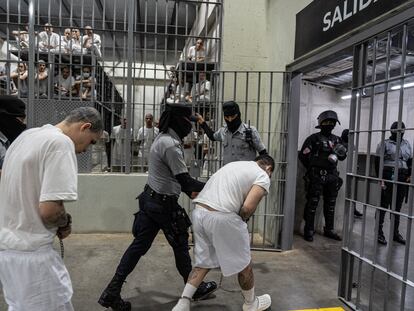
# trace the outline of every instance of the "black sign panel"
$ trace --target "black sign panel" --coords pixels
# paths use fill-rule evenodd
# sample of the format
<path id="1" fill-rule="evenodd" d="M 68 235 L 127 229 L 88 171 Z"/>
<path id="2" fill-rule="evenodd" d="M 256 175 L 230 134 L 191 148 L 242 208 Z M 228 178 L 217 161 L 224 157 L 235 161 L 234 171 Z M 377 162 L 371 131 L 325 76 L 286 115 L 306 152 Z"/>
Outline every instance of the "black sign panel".
<path id="1" fill-rule="evenodd" d="M 388 12 L 404 3 L 413 2 L 412 0 L 315 0 L 296 15 L 295 59 L 299 57 L 368 22 L 373 19 Z"/>

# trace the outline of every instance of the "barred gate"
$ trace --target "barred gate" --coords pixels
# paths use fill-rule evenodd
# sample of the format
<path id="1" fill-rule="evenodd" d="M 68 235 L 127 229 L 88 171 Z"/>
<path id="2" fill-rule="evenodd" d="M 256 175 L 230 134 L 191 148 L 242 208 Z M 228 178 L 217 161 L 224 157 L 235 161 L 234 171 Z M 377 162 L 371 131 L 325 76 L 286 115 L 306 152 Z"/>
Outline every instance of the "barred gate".
<path id="1" fill-rule="evenodd" d="M 413 20 L 380 34 L 355 46 L 352 94 L 350 117 L 350 139 L 348 160 L 344 223 L 344 237 L 338 296 L 354 310 L 373 311 L 414 311 L 414 230 L 413 226 L 414 214 L 413 204 L 414 196 L 412 180 L 399 181 L 398 173 L 394 174 L 393 180 L 388 182 L 393 186 L 391 209 L 387 209 L 381 202 L 384 160 L 383 143 L 390 135 L 389 128 L 394 121 L 398 121 L 397 140 L 404 135 L 412 147 L 414 143 L 413 84 L 414 78 L 413 73 L 414 27 Z M 384 231 L 388 244 L 385 246 L 378 243 L 379 215 L 381 211 L 386 212 Z M 406 239 L 406 246 L 393 241 L 394 223 L 396 216 L 400 217 L 399 231 Z M 403 204 L 400 213 L 396 209 L 397 185 L 406 189 L 407 200 Z M 362 221 L 353 220 L 353 208 L 364 211 Z M 401 126 L 403 121 L 406 126 L 405 133 Z M 396 150 L 399 150 L 400 143 L 396 142 Z M 379 168 L 375 168 L 375 160 L 379 164 Z M 393 171 L 399 172 L 396 166 Z"/>
<path id="2" fill-rule="evenodd" d="M 285 209 L 293 210 L 292 206 L 286 207 L 285 195 L 286 195 L 288 133 L 288 121 L 290 105 L 289 101 L 291 84 L 291 73 L 271 71 L 213 71 L 212 76 L 212 95 L 209 101 L 201 101 L 193 104 L 193 110 L 203 113 L 206 120 L 213 129 L 217 129 L 225 124 L 222 112 L 222 103 L 232 100 L 239 104 L 241 112 L 241 118 L 243 122 L 256 127 L 266 148 L 271 156 L 275 159 L 276 166 L 271 181 L 271 188 L 269 194 L 261 203 L 256 212 L 249 222 L 249 228 L 252 249 L 261 250 L 281 250 L 283 238 L 292 239 L 284 235 L 293 235 L 293 230 L 286 230 L 287 233 L 283 234 L 283 226 L 291 226 L 284 217 Z M 191 163 L 190 171 L 193 175 L 207 178 L 222 166 L 222 157 L 223 147 L 221 142 L 212 142 L 207 139 L 204 143 L 206 152 L 205 157 L 197 157 L 197 149 L 195 158 L 204 158 Z"/>

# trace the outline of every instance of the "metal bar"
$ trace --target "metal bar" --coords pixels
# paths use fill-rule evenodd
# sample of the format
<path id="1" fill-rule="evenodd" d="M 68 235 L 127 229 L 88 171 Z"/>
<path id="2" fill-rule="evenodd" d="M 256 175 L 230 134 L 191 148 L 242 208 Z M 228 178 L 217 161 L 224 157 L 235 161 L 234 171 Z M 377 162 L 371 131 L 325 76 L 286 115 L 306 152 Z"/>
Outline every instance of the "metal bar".
<path id="1" fill-rule="evenodd" d="M 28 12 L 29 16 L 29 41 L 28 62 L 29 60 L 28 67 L 28 73 L 29 71 L 28 79 L 29 85 L 28 96 L 28 100 L 26 108 L 27 114 L 27 125 L 29 128 L 34 127 L 35 123 L 34 116 L 35 109 L 34 94 L 34 74 L 35 69 L 34 65 L 35 59 L 35 33 L 34 29 L 35 21 L 34 11 L 35 5 L 35 0 L 29 0 Z"/>
<path id="2" fill-rule="evenodd" d="M 294 212 L 296 189 L 297 163 L 298 136 L 299 126 L 300 102 L 300 94 L 302 75 L 300 74 L 292 78 L 291 83 L 290 101 L 288 117 L 288 132 L 289 134 L 287 144 L 287 158 L 289 161 L 286 167 L 286 185 L 284 191 L 284 197 L 285 199 L 283 209 L 284 214 L 282 230 L 282 237 L 281 246 L 282 250 L 291 250 L 293 242 Z"/>
<path id="3" fill-rule="evenodd" d="M 133 88 L 132 81 L 133 71 L 132 73 L 133 63 L 133 50 L 134 34 L 133 32 L 134 22 L 135 0 L 128 0 L 128 36 L 127 57 L 128 62 L 127 77 L 127 98 L 126 109 L 127 125 L 125 133 L 126 137 L 125 152 L 125 173 L 129 174 L 131 171 L 131 143 L 130 145 L 131 137 L 131 133 L 130 126 L 131 128 L 132 110 L 132 94 Z"/>

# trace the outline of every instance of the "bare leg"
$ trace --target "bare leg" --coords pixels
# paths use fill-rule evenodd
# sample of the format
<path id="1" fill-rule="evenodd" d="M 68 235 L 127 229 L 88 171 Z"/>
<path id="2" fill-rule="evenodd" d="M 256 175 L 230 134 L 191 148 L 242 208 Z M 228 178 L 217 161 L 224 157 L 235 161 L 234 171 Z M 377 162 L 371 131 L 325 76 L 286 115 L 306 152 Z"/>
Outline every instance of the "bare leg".
<path id="1" fill-rule="evenodd" d="M 198 288 L 198 287 L 201 283 L 209 271 L 209 269 L 194 267 L 191 272 L 187 281 L 187 283 L 189 283 L 195 287 Z"/>
<path id="2" fill-rule="evenodd" d="M 250 263 L 247 267 L 238 274 L 238 279 L 240 286 L 242 289 L 243 290 L 249 290 L 253 288 L 254 286 L 254 277 L 253 273 L 252 264 Z"/>
<path id="3" fill-rule="evenodd" d="M 261 311 L 265 310 L 269 308 L 271 304 L 271 297 L 267 294 L 260 296 L 255 296 L 254 281 L 254 276 L 251 262 L 245 269 L 238 274 L 238 280 L 242 290 L 242 294 L 244 298 L 243 311 Z"/>
<path id="4" fill-rule="evenodd" d="M 191 272 L 189 276 L 181 297 L 175 306 L 171 311 L 190 311 L 190 302 L 194 294 L 206 275 L 209 271 L 209 269 L 194 267 Z"/>

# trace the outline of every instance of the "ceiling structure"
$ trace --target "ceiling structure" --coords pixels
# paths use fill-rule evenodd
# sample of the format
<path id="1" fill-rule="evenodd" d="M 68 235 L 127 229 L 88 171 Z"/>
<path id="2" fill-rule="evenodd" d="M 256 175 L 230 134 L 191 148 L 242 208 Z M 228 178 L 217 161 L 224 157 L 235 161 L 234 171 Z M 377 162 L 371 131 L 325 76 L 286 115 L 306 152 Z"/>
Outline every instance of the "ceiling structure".
<path id="1" fill-rule="evenodd" d="M 384 80 L 388 65 L 389 67 L 390 76 L 398 76 L 401 70 L 403 49 L 402 48 L 402 37 L 400 32 L 392 36 L 389 52 L 389 64 L 387 64 L 387 38 L 378 39 L 375 44 L 374 41 L 368 43 L 366 58 L 366 69 L 365 78 L 370 80 L 375 69 L 376 80 Z M 350 89 L 352 85 L 353 57 L 353 51 L 351 49 L 344 51 L 334 59 L 312 71 L 304 74 L 303 79 L 313 83 L 321 84 L 343 90 Z M 406 63 L 405 68 L 406 73 L 414 73 L 414 37 L 412 33 L 408 33 L 407 48 L 405 58 Z M 375 56 L 375 62 L 373 60 Z M 375 63 L 375 68 L 373 67 Z"/>
<path id="2" fill-rule="evenodd" d="M 169 0 L 149 1 L 135 1 L 134 24 L 134 62 L 141 62 L 174 64 L 186 44 L 197 17 L 197 9 L 200 4 L 193 2 Z M 49 22 L 53 24 L 55 32 L 63 32 L 64 28 L 72 27 L 81 29 L 86 26 L 91 25 L 102 38 L 102 52 L 105 60 L 127 61 L 128 32 L 128 13 L 127 6 L 128 0 L 40 0 L 35 2 L 35 30 L 41 31 L 45 23 Z M 9 27 L 9 40 L 15 40 L 11 34 L 12 30 L 23 29 L 28 22 L 28 0 L 2 0 L 0 4 L 0 19 L 9 22 L 0 24 L 0 34 L 3 38 L 7 38 L 7 27 Z"/>

